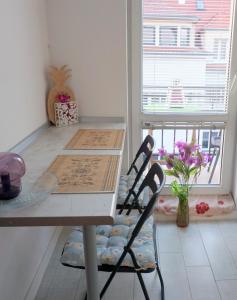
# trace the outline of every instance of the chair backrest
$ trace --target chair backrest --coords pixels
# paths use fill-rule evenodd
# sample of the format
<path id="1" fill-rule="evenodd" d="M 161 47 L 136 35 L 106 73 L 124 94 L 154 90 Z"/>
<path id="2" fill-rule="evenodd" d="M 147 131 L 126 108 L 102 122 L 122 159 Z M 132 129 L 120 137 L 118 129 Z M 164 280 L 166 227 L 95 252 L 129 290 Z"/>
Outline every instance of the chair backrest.
<path id="1" fill-rule="evenodd" d="M 145 187 L 149 187 L 152 193 L 152 195 L 148 203 L 148 204 L 141 215 L 133 231 L 130 239 L 127 245 L 128 249 L 131 246 L 134 240 L 138 234 L 146 220 L 147 220 L 152 213 L 157 199 L 165 183 L 165 175 L 161 167 L 158 163 L 154 163 L 147 174 L 142 183 L 135 198 L 135 200 L 139 198 L 140 193 L 144 190 Z M 156 181 L 156 177 L 158 178 L 159 182 L 158 184 Z"/>
<path id="2" fill-rule="evenodd" d="M 142 168 L 141 174 L 143 173 L 147 165 L 152 154 L 152 151 L 154 147 L 154 140 L 151 135 L 147 135 L 140 147 L 136 154 L 136 155 L 127 173 L 128 176 L 131 172 L 133 169 L 137 174 Z M 141 167 L 138 171 L 138 166 L 137 168 L 136 163 L 141 155 L 143 155 L 143 163 Z M 144 163 L 145 161 L 146 163 L 145 165 Z"/>

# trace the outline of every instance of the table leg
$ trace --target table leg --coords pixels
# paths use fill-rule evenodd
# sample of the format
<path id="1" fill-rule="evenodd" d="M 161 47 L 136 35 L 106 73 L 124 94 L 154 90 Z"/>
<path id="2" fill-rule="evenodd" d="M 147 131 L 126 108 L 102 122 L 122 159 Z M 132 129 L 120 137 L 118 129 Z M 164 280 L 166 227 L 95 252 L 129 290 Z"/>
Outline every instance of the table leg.
<path id="1" fill-rule="evenodd" d="M 96 247 L 96 226 L 90 225 L 86 226 L 83 226 L 84 249 L 85 257 L 85 269 L 86 273 L 87 291 L 87 300 L 99 300 L 98 276 L 97 258 Z"/>

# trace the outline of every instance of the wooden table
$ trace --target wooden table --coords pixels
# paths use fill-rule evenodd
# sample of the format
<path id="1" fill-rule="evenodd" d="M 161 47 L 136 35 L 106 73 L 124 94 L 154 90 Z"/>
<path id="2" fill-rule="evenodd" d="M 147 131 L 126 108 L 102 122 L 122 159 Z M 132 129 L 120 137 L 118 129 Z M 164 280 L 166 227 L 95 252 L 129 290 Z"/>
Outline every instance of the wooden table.
<path id="1" fill-rule="evenodd" d="M 118 182 L 121 169 L 123 146 L 121 150 L 63 150 L 66 144 L 79 128 L 111 128 L 118 129 L 125 128 L 124 124 L 119 123 L 113 124 L 93 124 L 89 123 L 75 126 L 62 128 L 50 127 L 31 145 L 22 154 L 26 164 L 27 172 L 23 179 L 23 189 L 21 195 L 31 195 L 31 191 L 37 178 L 45 171 L 58 154 L 96 154 L 119 155 L 119 166 L 117 170 L 117 181 L 115 193 L 85 194 L 54 194 L 48 193 L 45 199 L 31 203 L 30 197 L 21 207 L 16 208 L 12 204 L 0 206 L 0 226 L 10 227 L 11 226 L 75 226 L 82 225 L 84 234 L 85 265 L 86 265 L 87 290 L 88 300 L 98 300 L 99 298 L 96 244 L 96 225 L 105 224 L 112 224 L 115 213 Z"/>

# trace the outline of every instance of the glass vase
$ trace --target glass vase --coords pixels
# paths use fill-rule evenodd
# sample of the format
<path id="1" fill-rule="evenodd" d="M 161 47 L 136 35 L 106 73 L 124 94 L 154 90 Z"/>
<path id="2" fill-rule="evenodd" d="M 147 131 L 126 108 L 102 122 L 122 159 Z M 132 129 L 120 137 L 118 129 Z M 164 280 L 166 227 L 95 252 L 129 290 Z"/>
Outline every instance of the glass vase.
<path id="1" fill-rule="evenodd" d="M 182 201 L 180 198 L 179 200 L 177 212 L 177 216 L 176 223 L 178 227 L 187 227 L 189 223 L 189 208 L 188 197 L 187 195 L 187 199 L 183 199 L 182 197 Z"/>

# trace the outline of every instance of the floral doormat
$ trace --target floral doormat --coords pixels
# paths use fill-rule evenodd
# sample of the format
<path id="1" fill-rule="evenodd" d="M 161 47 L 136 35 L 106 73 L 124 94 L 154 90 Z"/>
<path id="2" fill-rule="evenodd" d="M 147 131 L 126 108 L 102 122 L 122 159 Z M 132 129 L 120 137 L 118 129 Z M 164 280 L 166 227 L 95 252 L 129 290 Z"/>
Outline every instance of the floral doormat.
<path id="1" fill-rule="evenodd" d="M 235 203 L 231 195 L 218 195 L 214 196 L 210 195 L 203 196 L 205 195 L 198 196 L 194 195 L 189 198 L 189 211 L 190 217 L 200 217 L 204 218 L 208 217 L 219 216 L 225 214 L 231 213 L 236 207 Z M 160 196 L 158 201 L 158 205 L 155 210 L 155 214 L 161 215 L 171 216 L 175 216 L 177 212 L 178 201 L 175 197 L 169 196 Z"/>

